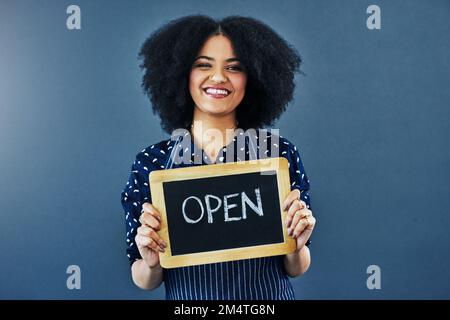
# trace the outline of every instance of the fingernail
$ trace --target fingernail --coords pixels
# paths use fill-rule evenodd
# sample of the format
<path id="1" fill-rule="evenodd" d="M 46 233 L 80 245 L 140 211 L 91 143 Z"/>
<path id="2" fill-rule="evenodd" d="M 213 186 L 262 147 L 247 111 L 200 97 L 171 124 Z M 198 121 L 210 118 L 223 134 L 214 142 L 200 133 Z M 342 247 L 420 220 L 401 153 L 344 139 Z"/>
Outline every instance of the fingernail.
<path id="1" fill-rule="evenodd" d="M 288 235 L 291 236 L 292 230 L 293 229 L 288 228 Z"/>
<path id="2" fill-rule="evenodd" d="M 164 249 L 160 247 L 159 246 L 159 251 L 163 253 L 164 251 Z"/>

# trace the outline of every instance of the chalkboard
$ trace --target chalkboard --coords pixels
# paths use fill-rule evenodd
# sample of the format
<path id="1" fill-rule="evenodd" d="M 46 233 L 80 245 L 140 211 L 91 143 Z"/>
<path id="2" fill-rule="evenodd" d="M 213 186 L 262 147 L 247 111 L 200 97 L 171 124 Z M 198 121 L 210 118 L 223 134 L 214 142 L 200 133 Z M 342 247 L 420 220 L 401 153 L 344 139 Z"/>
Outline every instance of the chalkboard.
<path id="1" fill-rule="evenodd" d="M 165 253 L 159 253 L 162 267 L 167 268 L 244 259 L 289 253 L 295 249 L 295 243 L 287 234 L 283 226 L 286 212 L 282 212 L 282 203 L 290 190 L 287 159 L 281 157 L 232 163 L 216 164 L 155 171 L 151 172 L 149 178 L 153 204 L 162 215 L 162 224 L 159 233 L 168 245 Z"/>

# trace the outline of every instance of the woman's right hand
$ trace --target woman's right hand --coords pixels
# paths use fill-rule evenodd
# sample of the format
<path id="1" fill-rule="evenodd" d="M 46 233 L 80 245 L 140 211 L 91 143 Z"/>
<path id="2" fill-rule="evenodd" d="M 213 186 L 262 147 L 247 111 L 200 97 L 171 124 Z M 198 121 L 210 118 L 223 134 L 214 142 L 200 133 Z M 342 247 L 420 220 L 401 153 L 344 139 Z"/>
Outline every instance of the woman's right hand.
<path id="1" fill-rule="evenodd" d="M 150 268 L 159 266 L 159 252 L 163 252 L 167 245 L 161 237 L 156 232 L 160 230 L 161 222 L 161 214 L 154 208 L 152 204 L 147 202 L 142 205 L 142 213 L 139 219 L 141 226 L 137 230 L 137 234 L 135 238 L 135 242 L 141 256 Z"/>

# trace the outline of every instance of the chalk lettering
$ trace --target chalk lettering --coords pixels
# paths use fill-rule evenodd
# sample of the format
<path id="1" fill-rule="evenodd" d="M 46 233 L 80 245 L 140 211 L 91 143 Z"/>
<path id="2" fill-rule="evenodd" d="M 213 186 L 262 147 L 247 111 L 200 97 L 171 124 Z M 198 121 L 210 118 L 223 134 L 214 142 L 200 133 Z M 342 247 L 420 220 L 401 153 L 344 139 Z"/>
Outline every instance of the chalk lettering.
<path id="1" fill-rule="evenodd" d="M 190 196 L 183 201 L 182 206 L 182 213 L 186 223 L 193 224 L 200 222 L 204 215 L 205 207 L 206 205 L 207 219 L 207 223 L 214 223 L 214 214 L 220 210 L 223 203 L 223 213 L 225 222 L 238 221 L 242 219 L 247 219 L 247 206 L 255 212 L 260 217 L 264 216 L 261 197 L 260 188 L 254 190 L 256 198 L 256 203 L 251 200 L 243 190 L 243 192 L 230 194 L 223 197 L 223 202 L 220 197 L 210 194 L 206 194 L 204 198 L 205 206 L 200 198 L 195 196 Z M 201 212 L 199 217 L 196 220 L 191 217 L 196 214 L 196 212 L 187 212 L 187 205 L 190 200 L 195 200 L 198 204 Z M 241 214 L 236 216 L 230 216 L 230 210 L 238 207 L 239 200 L 237 203 L 231 203 L 232 199 L 241 195 Z M 216 201 L 214 209 L 211 204 L 212 199 Z M 190 206 L 191 210 L 192 211 L 192 206 Z"/>
<path id="2" fill-rule="evenodd" d="M 191 196 L 189 197 L 183 201 L 182 208 L 183 215 L 186 221 L 187 222 L 193 224 L 199 222 L 202 218 L 204 214 L 204 208 L 202 203 L 200 199 L 194 196 Z M 197 220 L 193 220 L 188 217 L 187 216 L 185 210 L 186 204 L 189 199 L 195 199 L 200 205 L 201 210 L 201 214 L 199 218 Z"/>

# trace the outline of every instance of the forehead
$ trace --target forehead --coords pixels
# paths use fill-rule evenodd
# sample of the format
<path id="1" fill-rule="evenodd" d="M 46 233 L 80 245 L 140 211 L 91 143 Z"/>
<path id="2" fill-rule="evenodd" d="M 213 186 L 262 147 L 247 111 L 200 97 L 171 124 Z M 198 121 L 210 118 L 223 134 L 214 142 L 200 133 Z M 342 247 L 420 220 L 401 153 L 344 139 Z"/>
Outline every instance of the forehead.
<path id="1" fill-rule="evenodd" d="M 227 58 L 234 57 L 234 52 L 231 41 L 225 36 L 221 35 L 214 35 L 207 39 L 200 50 L 199 55 L 203 55 L 213 57 L 223 57 Z"/>

